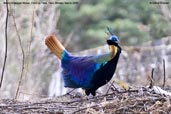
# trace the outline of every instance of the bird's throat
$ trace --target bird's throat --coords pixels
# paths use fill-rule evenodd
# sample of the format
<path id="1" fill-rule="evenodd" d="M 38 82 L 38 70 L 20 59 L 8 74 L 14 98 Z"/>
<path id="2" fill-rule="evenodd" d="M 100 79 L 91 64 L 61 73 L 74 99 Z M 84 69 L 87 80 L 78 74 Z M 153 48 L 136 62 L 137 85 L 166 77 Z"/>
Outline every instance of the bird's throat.
<path id="1" fill-rule="evenodd" d="M 117 52 L 117 47 L 113 45 L 110 45 L 109 47 L 111 55 L 111 58 L 115 57 L 115 56 Z"/>

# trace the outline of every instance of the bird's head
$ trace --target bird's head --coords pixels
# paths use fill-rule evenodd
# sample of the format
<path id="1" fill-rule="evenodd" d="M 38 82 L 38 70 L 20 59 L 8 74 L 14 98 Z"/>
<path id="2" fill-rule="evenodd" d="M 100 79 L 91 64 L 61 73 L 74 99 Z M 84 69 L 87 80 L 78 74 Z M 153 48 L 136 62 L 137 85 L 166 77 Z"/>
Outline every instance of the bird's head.
<path id="1" fill-rule="evenodd" d="M 108 45 L 118 45 L 120 42 L 117 36 L 113 34 L 111 28 L 107 27 L 108 32 L 106 33 L 110 36 L 109 37 L 107 40 Z"/>
<path id="2" fill-rule="evenodd" d="M 117 36 L 113 35 L 111 36 L 107 39 L 107 43 L 110 45 L 118 45 L 120 42 Z"/>

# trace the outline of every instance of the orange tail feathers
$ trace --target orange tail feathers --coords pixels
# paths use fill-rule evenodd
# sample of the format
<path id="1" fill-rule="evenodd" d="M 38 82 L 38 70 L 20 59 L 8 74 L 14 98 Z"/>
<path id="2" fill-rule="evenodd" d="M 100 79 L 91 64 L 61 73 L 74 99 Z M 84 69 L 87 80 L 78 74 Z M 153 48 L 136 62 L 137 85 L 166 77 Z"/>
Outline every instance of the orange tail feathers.
<path id="1" fill-rule="evenodd" d="M 50 35 L 46 37 L 45 42 L 45 43 L 50 50 L 60 59 L 61 59 L 62 52 L 65 50 L 64 46 L 63 46 L 57 38 L 57 37 L 53 35 Z"/>

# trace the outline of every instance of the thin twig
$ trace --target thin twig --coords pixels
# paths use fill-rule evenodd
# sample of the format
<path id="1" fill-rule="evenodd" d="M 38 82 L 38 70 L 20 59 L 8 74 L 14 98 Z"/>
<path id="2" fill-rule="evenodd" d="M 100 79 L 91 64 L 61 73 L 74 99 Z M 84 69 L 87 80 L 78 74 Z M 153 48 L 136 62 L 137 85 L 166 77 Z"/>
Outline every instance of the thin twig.
<path id="1" fill-rule="evenodd" d="M 64 47 L 66 48 L 71 41 L 74 33 L 74 31 L 71 31 L 68 36 L 64 43 Z"/>
<path id="2" fill-rule="evenodd" d="M 112 86 L 113 88 L 111 88 L 113 91 L 115 91 L 119 93 L 119 90 L 115 87 L 114 83 L 112 83 Z M 113 89 L 113 88 L 115 88 Z M 114 81 L 115 82 L 115 81 Z"/>
<path id="3" fill-rule="evenodd" d="M 109 87 L 108 90 L 106 91 L 106 96 L 109 93 L 109 91 L 111 89 L 112 86 L 112 84 L 109 82 L 109 84 L 107 82 L 108 86 Z M 113 83 L 113 82 L 112 83 Z M 110 84 L 110 85 L 109 84 Z"/>
<path id="4" fill-rule="evenodd" d="M 8 48 L 7 43 L 7 41 L 8 37 L 7 39 L 8 29 L 8 16 L 9 12 L 8 5 L 8 0 L 6 0 L 6 8 L 7 12 L 6 17 L 5 30 L 5 54 L 3 67 L 1 76 L 0 87 L 1 88 L 4 74 L 6 64 L 7 56 L 7 46 Z"/>
<path id="5" fill-rule="evenodd" d="M 24 73 L 24 68 L 25 58 L 24 60 L 25 56 L 24 50 L 22 46 L 21 40 L 18 29 L 16 24 L 15 17 L 13 14 L 12 12 L 12 15 L 14 24 L 17 34 L 20 46 L 22 53 L 22 66 L 21 73 L 18 85 L 16 92 L 15 99 L 17 98 L 19 91 L 21 83 L 22 78 Z"/>
<path id="6" fill-rule="evenodd" d="M 77 89 L 75 88 L 66 93 L 66 95 L 71 95 L 69 94 L 75 90 Z"/>
<path id="7" fill-rule="evenodd" d="M 30 36 L 30 40 L 28 46 L 28 53 L 27 57 L 26 61 L 27 59 L 26 66 L 26 71 L 25 75 L 28 76 L 29 68 L 30 57 L 31 51 L 31 45 L 33 38 L 33 34 L 34 20 L 35 11 L 35 7 L 34 5 L 33 9 L 31 21 L 31 25 Z"/>
<path id="8" fill-rule="evenodd" d="M 30 40 L 28 50 L 28 60 L 30 56 L 31 41 L 32 43 L 33 37 L 33 31 L 34 21 L 35 9 L 35 5 L 33 8 L 32 18 L 31 31 L 30 36 Z"/>
<path id="9" fill-rule="evenodd" d="M 111 83 L 109 82 L 110 85 L 106 93 L 106 96 L 111 88 L 114 92 L 115 91 L 119 93 L 119 90 L 115 87 L 114 82 L 116 81 L 114 81 Z"/>
<path id="10" fill-rule="evenodd" d="M 166 80 L 165 71 L 165 59 L 163 59 L 163 70 L 164 72 L 163 77 L 164 75 L 163 82 L 163 87 L 164 89 Z"/>

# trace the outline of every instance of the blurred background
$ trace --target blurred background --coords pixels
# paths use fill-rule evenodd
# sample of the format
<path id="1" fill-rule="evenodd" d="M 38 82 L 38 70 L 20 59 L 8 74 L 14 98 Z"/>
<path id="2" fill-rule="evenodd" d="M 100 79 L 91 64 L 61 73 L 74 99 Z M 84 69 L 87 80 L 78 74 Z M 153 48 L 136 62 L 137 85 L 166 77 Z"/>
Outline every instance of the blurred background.
<path id="1" fill-rule="evenodd" d="M 72 0 L 78 4 L 49 4 L 48 1 L 55 2 L 55 0 L 44 1 L 42 0 L 36 0 L 41 4 L 9 4 L 8 37 L 8 50 L 6 67 L 2 87 L 0 90 L 0 98 L 14 98 L 17 88 L 22 69 L 23 54 L 21 50 L 17 34 L 17 30 L 21 39 L 21 43 L 24 50 L 24 72 L 19 92 L 18 98 L 23 99 L 21 100 L 52 96 L 57 96 L 66 93 L 67 90 L 63 88 L 62 81 L 60 77 L 60 71 L 59 62 L 56 58 L 47 48 L 44 43 L 45 36 L 49 34 L 53 34 L 57 35 L 68 51 L 72 52 L 76 55 L 88 55 L 99 54 L 107 51 L 106 40 L 107 36 L 105 32 L 107 26 L 113 27 L 113 31 L 119 38 L 123 49 L 114 78 L 122 80 L 133 86 L 146 86 L 149 81 L 149 76 L 151 76 L 151 69 L 154 68 L 154 77 L 157 85 L 162 85 L 163 75 L 163 61 L 165 61 L 166 73 L 167 81 L 166 85 L 170 84 L 171 75 L 169 74 L 171 55 L 171 2 L 166 0 L 160 0 L 164 3 L 157 4 L 158 0 L 121 0 L 123 1 L 115 0 L 77 0 L 79 1 Z M 0 8 L 0 65 L 0 69 L 2 69 L 3 65 L 5 49 L 5 29 L 6 5 L 1 1 Z M 22 2 L 25 0 L 15 0 L 15 2 Z M 42 4 L 42 2 L 47 2 L 47 4 Z M 65 1 L 57 1 L 61 3 Z M 13 0 L 9 0 L 11 3 Z M 14 22 L 16 22 L 16 28 Z"/>

